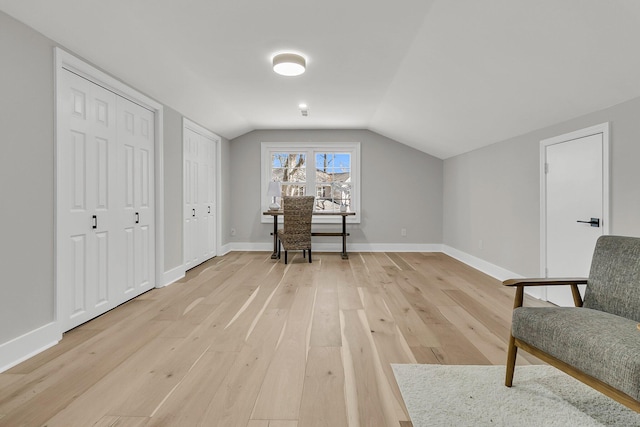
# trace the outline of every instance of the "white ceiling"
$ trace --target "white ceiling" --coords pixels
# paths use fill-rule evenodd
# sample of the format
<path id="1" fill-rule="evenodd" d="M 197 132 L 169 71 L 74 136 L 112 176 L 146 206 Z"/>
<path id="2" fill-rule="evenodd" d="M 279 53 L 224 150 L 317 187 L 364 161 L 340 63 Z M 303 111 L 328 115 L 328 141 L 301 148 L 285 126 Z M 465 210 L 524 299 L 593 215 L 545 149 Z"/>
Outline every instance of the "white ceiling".
<path id="1" fill-rule="evenodd" d="M 443 159 L 640 96 L 640 0 L 138 0 L 0 0 L 0 9 L 27 24 L 82 57 L 229 140 L 254 129 L 369 129 Z M 270 57 L 284 50 L 298 51 L 308 58 L 307 72 L 299 77 L 282 77 L 271 72 Z M 302 117 L 297 107 L 301 101 L 309 105 L 309 117 Z"/>

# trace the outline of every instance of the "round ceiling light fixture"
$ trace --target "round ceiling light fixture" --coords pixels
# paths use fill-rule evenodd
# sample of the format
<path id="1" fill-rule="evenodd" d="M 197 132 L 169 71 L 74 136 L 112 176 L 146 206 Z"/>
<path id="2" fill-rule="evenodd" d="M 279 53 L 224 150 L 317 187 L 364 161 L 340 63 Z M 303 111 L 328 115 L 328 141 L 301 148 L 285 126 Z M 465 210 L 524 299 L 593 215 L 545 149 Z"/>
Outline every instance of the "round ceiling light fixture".
<path id="1" fill-rule="evenodd" d="M 281 53 L 273 57 L 273 70 L 277 73 L 284 76 L 298 76 L 305 72 L 306 66 L 306 59 L 300 55 L 292 53 Z"/>

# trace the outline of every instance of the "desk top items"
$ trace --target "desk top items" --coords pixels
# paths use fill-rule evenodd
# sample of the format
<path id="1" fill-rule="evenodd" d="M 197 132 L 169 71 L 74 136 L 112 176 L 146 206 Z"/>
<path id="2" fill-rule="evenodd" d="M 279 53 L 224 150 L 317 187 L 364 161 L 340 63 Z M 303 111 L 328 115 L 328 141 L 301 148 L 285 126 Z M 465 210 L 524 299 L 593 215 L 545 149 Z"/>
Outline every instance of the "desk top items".
<path id="1" fill-rule="evenodd" d="M 269 210 L 280 210 L 280 205 L 276 202 L 276 198 L 281 196 L 281 187 L 279 182 L 275 181 L 271 181 L 269 184 L 267 193 L 268 197 L 272 198 L 272 202 L 269 206 Z"/>

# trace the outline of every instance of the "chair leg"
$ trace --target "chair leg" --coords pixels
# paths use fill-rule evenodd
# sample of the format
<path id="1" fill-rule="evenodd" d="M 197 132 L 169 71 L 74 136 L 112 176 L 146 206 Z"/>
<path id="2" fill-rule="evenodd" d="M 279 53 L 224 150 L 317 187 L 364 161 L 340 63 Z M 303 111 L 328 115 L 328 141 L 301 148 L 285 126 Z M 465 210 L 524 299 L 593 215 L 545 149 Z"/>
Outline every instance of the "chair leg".
<path id="1" fill-rule="evenodd" d="M 285 258 L 284 256 L 285 264 L 287 264 L 287 258 L 288 252 L 285 248 L 284 254 L 285 252 Z"/>
<path id="2" fill-rule="evenodd" d="M 277 258 L 280 259 L 281 257 L 281 246 L 282 244 L 280 240 L 278 240 L 278 247 Z"/>
<path id="3" fill-rule="evenodd" d="M 505 385 L 510 388 L 512 385 L 515 367 L 517 351 L 518 348 L 515 344 L 515 339 L 511 334 L 509 341 L 508 354 L 506 368 L 506 372 Z"/>
<path id="4" fill-rule="evenodd" d="M 306 258 L 306 252 L 303 248 L 303 258 Z"/>
<path id="5" fill-rule="evenodd" d="M 312 261 L 312 253 L 311 249 L 308 250 L 309 258 L 309 263 L 313 262 Z"/>

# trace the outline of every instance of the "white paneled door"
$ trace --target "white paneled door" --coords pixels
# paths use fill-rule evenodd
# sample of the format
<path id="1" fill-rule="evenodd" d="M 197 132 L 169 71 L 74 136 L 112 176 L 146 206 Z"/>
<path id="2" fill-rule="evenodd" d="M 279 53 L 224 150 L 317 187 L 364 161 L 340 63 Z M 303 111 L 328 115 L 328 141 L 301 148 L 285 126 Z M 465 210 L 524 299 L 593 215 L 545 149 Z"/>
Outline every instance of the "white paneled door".
<path id="1" fill-rule="evenodd" d="M 122 211 L 120 228 L 124 238 L 123 254 L 125 265 L 124 294 L 132 297 L 152 288 L 154 283 L 154 170 L 153 166 L 154 140 L 154 113 L 122 97 L 118 97 L 117 102 L 119 158 L 118 186 L 123 190 L 117 193 L 122 199 L 120 204 Z"/>
<path id="2" fill-rule="evenodd" d="M 67 70 L 61 70 L 59 74 L 58 113 L 57 204 L 57 285 L 61 291 L 58 318 L 64 332 L 97 316 L 154 286 L 155 257 L 154 253 L 153 210 L 153 113 Z"/>
<path id="3" fill-rule="evenodd" d="M 184 139 L 184 222 L 185 244 L 184 252 L 185 266 L 187 270 L 215 256 L 217 235 L 216 230 L 216 146 L 215 137 L 207 134 L 204 130 L 189 122 L 189 126 L 183 127 Z"/>

